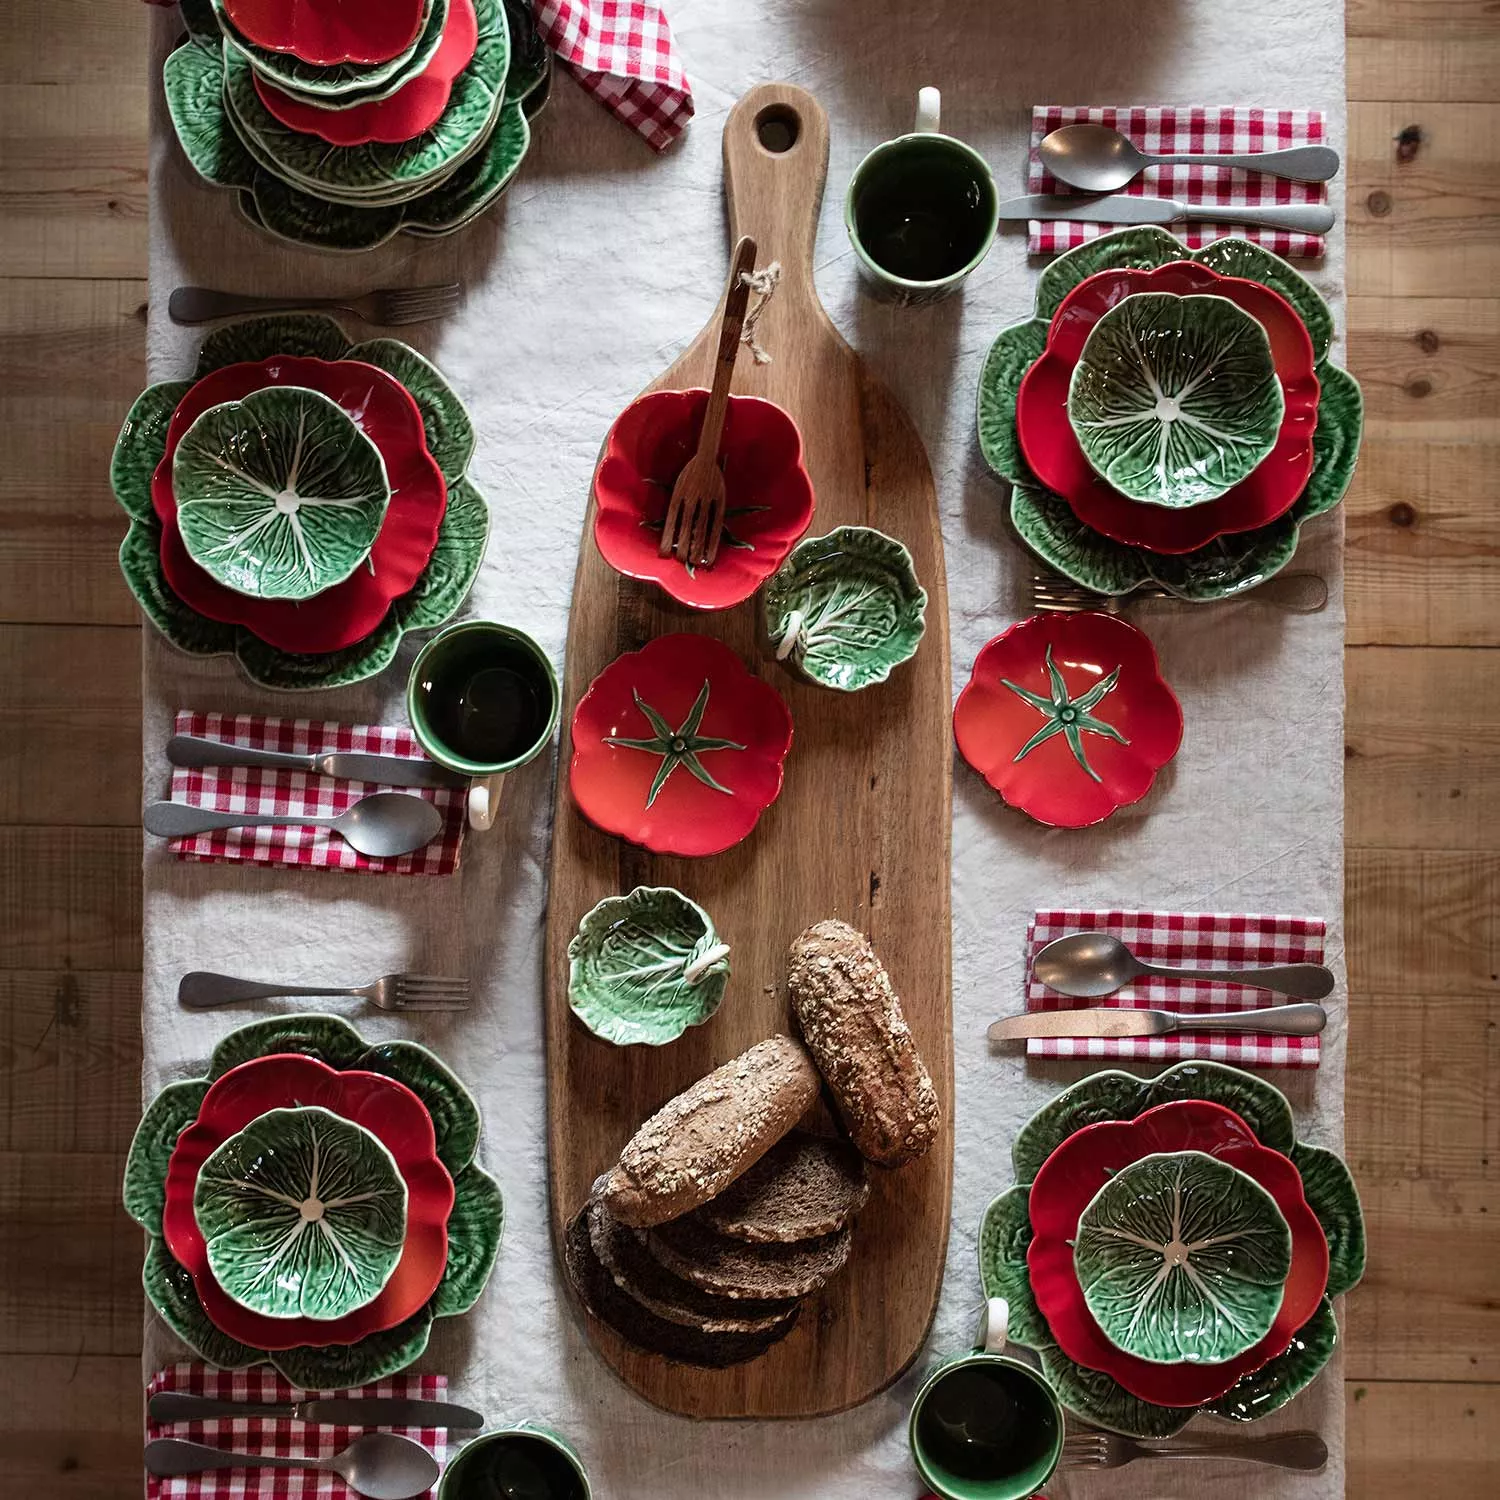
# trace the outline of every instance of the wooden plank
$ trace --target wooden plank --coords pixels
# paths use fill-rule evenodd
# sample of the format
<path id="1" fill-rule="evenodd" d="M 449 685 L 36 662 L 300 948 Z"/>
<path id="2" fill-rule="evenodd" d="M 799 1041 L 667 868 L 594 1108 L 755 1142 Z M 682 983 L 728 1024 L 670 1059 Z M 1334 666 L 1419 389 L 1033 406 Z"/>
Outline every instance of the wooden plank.
<path id="1" fill-rule="evenodd" d="M 1370 648 L 1347 653 L 1346 806 L 1350 839 L 1362 849 L 1494 850 L 1500 825 L 1500 691 L 1475 691 L 1487 674 L 1493 689 L 1500 690 L 1500 659 L 1462 649 Z"/>
<path id="2" fill-rule="evenodd" d="M 132 628 L 0 625 L 0 680 L 10 685 L 0 704 L 0 824 L 138 825 L 140 814 L 140 633 Z"/>
<path id="3" fill-rule="evenodd" d="M 1349 1382 L 1346 1386 L 1348 1469 L 1345 1492 L 1354 1500 L 1408 1500 L 1415 1494 L 1457 1499 L 1493 1494 L 1500 1467 L 1500 1388 L 1495 1385 Z"/>
<path id="4" fill-rule="evenodd" d="M 0 49 L 0 84 L 60 85 L 128 82 L 143 73 L 147 57 L 150 9 L 135 5 L 101 5 L 95 0 L 8 0 L 5 23 L 13 36 L 25 39 L 25 44 Z"/>
<path id="5" fill-rule="evenodd" d="M 0 1354 L 41 1353 L 62 1350 L 78 1355 L 139 1353 L 141 1341 L 142 1292 L 139 1285 L 144 1233 L 125 1214 L 120 1199 L 125 1150 L 123 1141 L 119 1150 L 106 1153 L 0 1152 L 0 1261 L 7 1269 L 0 1291 Z"/>
<path id="6" fill-rule="evenodd" d="M 1412 100 L 1444 102 L 1493 101 L 1500 97 L 1500 27 L 1496 26 L 1493 0 L 1346 0 L 1347 95 L 1356 101 Z"/>
<path id="7" fill-rule="evenodd" d="M 1347 207 L 1350 253 L 1348 288 L 1350 294 L 1459 297 L 1491 297 L 1500 278 L 1500 180 L 1494 168 L 1500 157 L 1500 113 L 1482 104 L 1380 102 L 1350 104 Z M 1418 136 L 1403 147 L 1399 138 L 1413 128 Z"/>
<path id="8" fill-rule="evenodd" d="M 0 1388 L 7 1398 L 0 1405 L 0 1470 L 5 1474 L 7 1493 L 39 1500 L 114 1500 L 142 1493 L 141 1450 L 144 1429 L 143 1388 L 139 1355 L 87 1356 L 65 1353 L 0 1356 Z"/>
<path id="9" fill-rule="evenodd" d="M 1500 442 L 1428 442 L 1405 436 L 1369 437 L 1364 444 L 1354 485 L 1346 502 L 1346 592 L 1349 644 L 1500 646 L 1500 490 L 1493 478 L 1500 470 Z M 1486 666 L 1476 659 L 1474 669 L 1483 674 Z"/>
<path id="10" fill-rule="evenodd" d="M 138 828 L 52 828 L 0 826 L 0 969 L 29 969 L 131 972 L 140 968 L 141 936 L 140 862 L 142 834 Z"/>

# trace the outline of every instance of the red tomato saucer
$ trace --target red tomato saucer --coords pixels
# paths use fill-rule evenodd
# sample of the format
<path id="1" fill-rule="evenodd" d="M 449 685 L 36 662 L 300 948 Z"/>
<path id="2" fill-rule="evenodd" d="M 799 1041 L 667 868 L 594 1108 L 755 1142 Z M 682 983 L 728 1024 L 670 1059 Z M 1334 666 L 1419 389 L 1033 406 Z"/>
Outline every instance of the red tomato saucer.
<path id="1" fill-rule="evenodd" d="M 374 64 L 394 59 L 417 39 L 427 10 L 423 0 L 339 0 L 221 0 L 231 24 L 250 42 L 272 51 L 287 53 L 311 64 L 333 66 L 345 63 Z"/>

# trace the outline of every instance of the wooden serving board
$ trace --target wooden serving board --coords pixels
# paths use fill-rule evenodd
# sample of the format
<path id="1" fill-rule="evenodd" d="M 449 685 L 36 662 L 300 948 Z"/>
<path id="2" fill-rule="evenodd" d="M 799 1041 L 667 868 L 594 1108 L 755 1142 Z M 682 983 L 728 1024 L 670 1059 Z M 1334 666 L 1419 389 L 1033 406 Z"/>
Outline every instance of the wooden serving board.
<path id="1" fill-rule="evenodd" d="M 932 1322 L 942 1277 L 950 1211 L 952 1151 L 950 954 L 951 732 L 946 584 L 934 484 L 922 443 L 907 417 L 834 328 L 813 289 L 813 248 L 828 159 L 827 116 L 809 93 L 772 83 L 747 93 L 726 120 L 724 154 L 730 237 L 755 236 L 761 266 L 780 261 L 782 278 L 758 330 L 773 363 L 758 366 L 742 353 L 733 390 L 779 402 L 799 423 L 817 499 L 812 536 L 849 522 L 876 526 L 907 544 L 928 597 L 926 633 L 917 655 L 884 683 L 850 695 L 807 684 L 776 663 L 761 634 L 759 597 L 729 611 L 696 612 L 610 570 L 594 546 L 591 503 L 576 578 L 568 646 L 547 935 L 547 1015 L 551 1205 L 554 1241 L 641 1121 L 701 1075 L 772 1033 L 789 1030 L 784 959 L 791 940 L 813 921 L 836 916 L 869 933 L 892 977 L 945 1109 L 942 1141 L 925 1159 L 895 1173 L 872 1169 L 875 1190 L 857 1225 L 850 1264 L 820 1295 L 808 1299 L 795 1332 L 761 1358 L 723 1371 L 701 1371 L 636 1351 L 590 1316 L 589 1331 L 601 1353 L 631 1387 L 659 1407 L 698 1417 L 811 1417 L 859 1404 L 891 1382 L 915 1357 Z M 796 725 L 782 793 L 743 844 L 702 860 L 658 856 L 594 829 L 577 810 L 568 786 L 572 714 L 592 679 L 614 658 L 660 635 L 685 629 L 717 636 L 787 699 Z M 601 899 L 641 884 L 675 886 L 707 908 L 731 953 L 732 976 L 719 1013 L 666 1047 L 617 1047 L 593 1037 L 569 1012 L 567 948 L 580 917 Z M 718 313 L 651 389 L 704 387 L 710 382 Z M 789 150 L 767 150 L 760 135 L 789 129 L 797 133 Z"/>

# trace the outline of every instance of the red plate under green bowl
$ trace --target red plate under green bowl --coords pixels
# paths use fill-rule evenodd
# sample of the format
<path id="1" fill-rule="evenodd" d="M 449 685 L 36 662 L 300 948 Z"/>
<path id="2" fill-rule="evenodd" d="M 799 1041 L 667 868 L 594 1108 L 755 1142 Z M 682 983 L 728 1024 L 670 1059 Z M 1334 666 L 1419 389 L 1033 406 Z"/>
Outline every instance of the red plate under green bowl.
<path id="1" fill-rule="evenodd" d="M 244 626 L 275 648 L 301 654 L 318 654 L 344 649 L 377 629 L 393 601 L 413 587 L 432 556 L 448 498 L 443 474 L 427 448 L 421 413 L 409 391 L 385 371 L 361 362 L 279 356 L 267 361 L 224 366 L 199 380 L 181 400 L 169 424 L 165 452 L 152 477 L 152 505 L 162 523 L 161 560 L 167 583 L 186 605 L 210 619 Z M 180 440 L 198 416 L 210 408 L 272 385 L 301 386 L 322 392 L 346 411 L 380 450 L 393 491 L 390 505 L 368 560 L 343 582 L 301 601 L 258 599 L 225 588 L 191 559 L 177 529 L 171 465 Z"/>
<path id="2" fill-rule="evenodd" d="M 163 1234 L 171 1254 L 190 1272 L 207 1317 L 224 1333 L 252 1347 L 269 1350 L 348 1344 L 409 1319 L 431 1298 L 445 1271 L 448 1246 L 447 1224 L 455 1199 L 453 1180 L 438 1158 L 432 1117 L 418 1097 L 401 1083 L 374 1073 L 338 1070 L 301 1054 L 278 1054 L 251 1060 L 225 1073 L 210 1088 L 193 1123 L 181 1132 L 172 1151 L 166 1177 Z M 390 1152 L 408 1188 L 407 1233 L 400 1261 L 378 1296 L 366 1306 L 332 1320 L 268 1318 L 233 1301 L 215 1282 L 193 1210 L 193 1196 L 200 1168 L 218 1146 L 271 1109 L 318 1105 L 371 1131 Z"/>
<path id="3" fill-rule="evenodd" d="M 1329 1250 L 1322 1228 L 1306 1201 L 1299 1172 L 1290 1159 L 1260 1143 L 1243 1119 L 1223 1106 L 1206 1100 L 1180 1100 L 1157 1106 L 1128 1121 L 1106 1121 L 1081 1128 L 1059 1145 L 1039 1170 L 1030 1191 L 1029 1207 L 1033 1233 L 1027 1261 L 1033 1293 L 1059 1348 L 1076 1363 L 1106 1373 L 1138 1398 L 1164 1406 L 1192 1407 L 1223 1395 L 1240 1379 L 1285 1351 L 1320 1303 L 1328 1282 Z M 1081 1215 L 1098 1191 L 1124 1167 L 1155 1153 L 1203 1151 L 1247 1174 L 1271 1194 L 1291 1230 L 1293 1250 L 1282 1305 L 1269 1332 L 1258 1344 L 1232 1360 L 1215 1364 L 1158 1364 L 1127 1354 L 1110 1343 L 1087 1307 L 1075 1268 L 1072 1242 Z"/>
<path id="4" fill-rule="evenodd" d="M 1184 730 L 1180 704 L 1161 676 L 1155 651 L 1146 635 L 1119 618 L 1094 612 L 1043 614 L 1015 624 L 983 647 L 954 710 L 954 733 L 962 756 L 1008 803 L 1046 824 L 1064 827 L 1087 827 L 1145 796 L 1160 769 L 1176 754 Z"/>
<path id="5" fill-rule="evenodd" d="M 320 107 L 295 98 L 256 75 L 254 81 L 258 95 L 272 116 L 289 128 L 314 135 L 337 146 L 348 147 L 371 143 L 401 143 L 415 138 L 437 123 L 449 103 L 454 80 L 472 60 L 478 44 L 478 25 L 473 0 L 452 0 L 441 42 L 425 70 L 387 98 L 344 108 Z"/>
<path id="6" fill-rule="evenodd" d="M 250 41 L 269 50 L 287 53 L 312 64 L 332 66 L 348 62 L 374 64 L 394 59 L 416 40 L 426 11 L 422 0 L 265 0 L 222 0 L 224 10 L 234 27 Z"/>
<path id="7" fill-rule="evenodd" d="M 1052 318 L 1045 352 L 1024 375 L 1017 398 L 1017 435 L 1028 464 L 1045 486 L 1064 497 L 1084 524 L 1115 540 L 1167 554 L 1180 554 L 1200 548 L 1218 536 L 1266 525 L 1288 510 L 1305 488 L 1311 469 L 1320 388 L 1312 343 L 1305 325 L 1290 304 L 1272 289 L 1251 281 L 1224 276 L 1196 262 L 1175 262 L 1154 270 L 1110 269 L 1088 278 L 1070 292 Z M 1070 424 L 1067 408 L 1070 379 L 1091 330 L 1105 313 L 1129 296 L 1146 292 L 1221 296 L 1241 307 L 1265 327 L 1285 399 L 1285 414 L 1274 449 L 1245 479 L 1213 502 L 1176 510 L 1133 501 L 1118 492 L 1093 470 Z"/>
<path id="8" fill-rule="evenodd" d="M 623 575 L 654 582 L 680 602 L 701 610 L 724 609 L 746 600 L 776 570 L 811 523 L 815 494 L 804 464 L 801 436 L 791 416 L 773 402 L 746 396 L 730 396 L 721 450 L 726 493 L 725 529 L 713 568 L 689 567 L 674 558 L 657 555 L 673 483 L 696 450 L 709 392 L 701 390 L 653 392 L 633 402 L 613 425 L 595 476 L 595 540 L 606 562 Z"/>
<path id="9" fill-rule="evenodd" d="M 748 671 L 732 650 L 713 638 L 694 634 L 674 634 L 655 639 L 640 650 L 618 657 L 593 680 L 572 721 L 571 792 L 581 811 L 599 828 L 660 853 L 694 856 L 717 854 L 744 839 L 779 793 L 793 732 L 791 713 L 778 692 Z"/>

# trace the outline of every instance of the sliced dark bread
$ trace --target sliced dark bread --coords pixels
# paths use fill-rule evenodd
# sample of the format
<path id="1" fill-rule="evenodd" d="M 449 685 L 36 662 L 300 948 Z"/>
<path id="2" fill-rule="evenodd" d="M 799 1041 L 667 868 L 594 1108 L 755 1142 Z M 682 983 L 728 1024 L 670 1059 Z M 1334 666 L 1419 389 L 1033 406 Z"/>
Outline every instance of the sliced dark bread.
<path id="1" fill-rule="evenodd" d="M 688 1216 L 691 1221 L 730 1238 L 753 1243 L 792 1243 L 832 1234 L 846 1227 L 867 1201 L 870 1189 L 863 1159 L 853 1146 L 796 1131 L 785 1138 L 723 1192 Z"/>
<path id="2" fill-rule="evenodd" d="M 796 1300 L 744 1299 L 737 1301 L 712 1295 L 668 1271 L 648 1252 L 637 1232 L 615 1221 L 598 1198 L 590 1202 L 588 1223 L 591 1245 L 596 1257 L 622 1291 L 664 1320 L 710 1334 L 749 1334 L 770 1332 L 778 1327 L 797 1307 Z"/>
<path id="3" fill-rule="evenodd" d="M 710 1368 L 721 1368 L 753 1359 L 766 1352 L 790 1332 L 798 1317 L 796 1308 L 770 1330 L 758 1333 L 708 1333 L 663 1319 L 632 1298 L 618 1286 L 595 1255 L 589 1238 L 587 1205 L 570 1222 L 564 1239 L 564 1267 L 575 1292 L 590 1312 L 635 1347 L 681 1363 Z"/>
<path id="4" fill-rule="evenodd" d="M 843 1267 L 850 1253 L 852 1234 L 847 1228 L 830 1235 L 795 1243 L 753 1244 L 723 1236 L 686 1218 L 658 1226 L 644 1235 L 650 1253 L 672 1273 L 717 1296 L 737 1299 L 795 1298 L 814 1292 Z"/>

